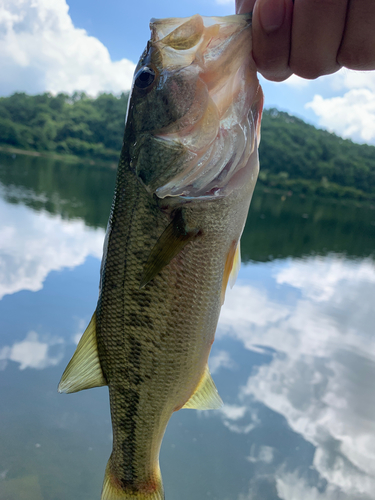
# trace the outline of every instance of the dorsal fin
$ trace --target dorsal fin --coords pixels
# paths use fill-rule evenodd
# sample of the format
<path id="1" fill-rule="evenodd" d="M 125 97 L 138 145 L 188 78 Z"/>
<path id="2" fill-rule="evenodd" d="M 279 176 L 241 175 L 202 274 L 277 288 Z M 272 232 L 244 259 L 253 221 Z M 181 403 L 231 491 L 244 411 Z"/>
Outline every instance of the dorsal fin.
<path id="1" fill-rule="evenodd" d="M 223 402 L 219 395 L 215 384 L 212 378 L 207 364 L 205 372 L 197 388 L 194 393 L 182 408 L 193 409 L 205 410 L 212 409 L 219 409 L 223 404 Z"/>
<path id="2" fill-rule="evenodd" d="M 66 368 L 59 383 L 58 390 L 61 393 L 71 393 L 86 389 L 107 385 L 103 375 L 99 359 L 96 338 L 96 313 L 95 311 L 89 324 L 80 340 L 73 356 Z"/>
<path id="3" fill-rule="evenodd" d="M 140 286 L 142 288 L 148 284 L 191 240 L 195 239 L 199 232 L 199 229 L 188 230 L 186 227 L 181 210 L 177 210 L 172 222 L 166 228 L 153 248 L 144 267 L 144 271 Z"/>

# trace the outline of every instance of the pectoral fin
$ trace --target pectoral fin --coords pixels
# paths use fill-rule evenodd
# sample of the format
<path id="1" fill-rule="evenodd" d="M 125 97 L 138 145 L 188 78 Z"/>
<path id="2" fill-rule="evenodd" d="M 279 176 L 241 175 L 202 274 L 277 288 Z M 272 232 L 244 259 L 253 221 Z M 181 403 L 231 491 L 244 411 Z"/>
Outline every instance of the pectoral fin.
<path id="1" fill-rule="evenodd" d="M 176 214 L 172 221 L 163 232 L 150 254 L 144 268 L 143 276 L 140 285 L 140 289 L 145 286 L 184 248 L 186 244 L 195 239 L 199 233 L 199 229 L 187 230 L 181 209 Z"/>
<path id="2" fill-rule="evenodd" d="M 222 283 L 221 296 L 221 305 L 223 305 L 225 298 L 225 294 L 227 286 L 229 280 L 230 287 L 232 288 L 236 280 L 240 267 L 241 263 L 240 246 L 240 239 L 238 242 L 234 241 L 233 242 L 229 250 L 225 264 Z"/>
<path id="3" fill-rule="evenodd" d="M 182 408 L 205 410 L 212 409 L 218 409 L 224 404 L 218 393 L 217 389 L 209 371 L 208 365 L 206 369 L 201 381 L 198 386 L 195 392 L 185 404 Z"/>
<path id="4" fill-rule="evenodd" d="M 229 278 L 229 285 L 232 289 L 235 283 L 241 266 L 241 260 L 240 243 L 240 239 L 237 244 L 237 246 L 235 254 L 233 261 L 232 267 Z"/>
<path id="5" fill-rule="evenodd" d="M 96 311 L 78 344 L 77 348 L 72 358 L 66 368 L 59 384 L 58 389 L 59 393 L 72 393 L 82 390 L 107 385 L 103 375 L 99 359 L 96 338 Z"/>

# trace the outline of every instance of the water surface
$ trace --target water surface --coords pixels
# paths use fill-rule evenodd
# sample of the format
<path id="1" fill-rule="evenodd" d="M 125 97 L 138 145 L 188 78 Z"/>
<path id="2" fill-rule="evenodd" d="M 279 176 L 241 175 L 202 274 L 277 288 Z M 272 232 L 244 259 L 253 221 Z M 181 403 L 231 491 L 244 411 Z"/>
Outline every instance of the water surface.
<path id="1" fill-rule="evenodd" d="M 375 310 L 373 306 L 375 291 L 375 210 L 290 196 L 285 198 L 257 191 L 254 197 L 242 241 L 242 267 L 235 287 L 227 292 L 209 365 L 225 405 L 220 411 L 200 412 L 185 409 L 173 415 L 162 443 L 161 464 L 167 500 L 278 500 L 373 500 L 375 488 Z M 59 395 L 56 389 L 60 376 L 96 306 L 103 239 L 116 173 L 109 169 L 30 158 L 1 155 L 0 166 L 0 500 L 90 500 L 99 499 L 103 475 L 111 449 L 111 431 L 107 388 L 101 388 L 70 395 Z"/>

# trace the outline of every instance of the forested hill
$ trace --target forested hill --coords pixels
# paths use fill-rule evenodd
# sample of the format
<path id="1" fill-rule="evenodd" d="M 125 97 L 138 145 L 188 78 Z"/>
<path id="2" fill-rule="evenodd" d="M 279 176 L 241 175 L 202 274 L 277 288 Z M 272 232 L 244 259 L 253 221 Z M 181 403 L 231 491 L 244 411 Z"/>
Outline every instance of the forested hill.
<path id="1" fill-rule="evenodd" d="M 314 127 L 293 116 L 275 109 L 264 110 L 262 126 L 262 139 L 260 147 L 260 160 L 261 164 L 260 183 L 269 187 L 309 194 L 314 193 L 331 196 L 364 199 L 375 199 L 375 146 L 359 145 Z M 0 98 L 0 146 L 46 153 L 56 153 L 117 162 L 121 147 L 128 94 L 123 94 L 119 97 L 109 94 L 102 94 L 94 100 L 81 93 L 76 93 L 71 96 L 61 94 L 54 96 L 47 94 L 33 96 L 17 93 L 10 97 Z"/>
<path id="2" fill-rule="evenodd" d="M 97 158 L 103 160 L 117 161 L 121 147 L 128 94 L 122 94 L 119 98 L 111 94 L 103 94 L 93 100 L 82 93 L 75 93 L 71 96 L 64 94 L 59 94 L 55 97 L 49 94 L 30 96 L 23 93 L 16 93 L 9 97 L 0 98 L 0 145 L 7 145 L 17 148 L 33 151 L 75 155 L 81 157 Z"/>
<path id="3" fill-rule="evenodd" d="M 260 181 L 271 186 L 284 188 L 289 186 L 291 190 L 308 193 L 313 192 L 319 194 L 337 196 L 348 196 L 356 198 L 375 198 L 375 146 L 355 144 L 350 140 L 345 140 L 329 132 L 318 129 L 298 118 L 274 109 L 269 109 L 264 112 L 262 124 L 262 137 L 260 147 L 260 160 L 261 166 Z"/>

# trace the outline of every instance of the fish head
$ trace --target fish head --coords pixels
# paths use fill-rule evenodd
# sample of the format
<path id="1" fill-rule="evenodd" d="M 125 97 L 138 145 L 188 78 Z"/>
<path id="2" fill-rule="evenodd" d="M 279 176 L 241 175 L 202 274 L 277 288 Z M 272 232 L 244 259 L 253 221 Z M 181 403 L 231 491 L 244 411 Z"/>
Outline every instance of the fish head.
<path id="1" fill-rule="evenodd" d="M 258 148 L 263 96 L 256 74 L 256 68 L 251 56 L 251 15 L 236 15 L 224 17 L 204 17 L 196 15 L 189 18 L 173 18 L 151 21 L 151 38 L 136 68 L 128 108 L 127 120 L 130 167 L 150 193 L 161 199 L 172 197 L 178 198 L 180 202 L 226 196 L 235 190 L 250 186 L 254 187 L 258 172 Z"/>

